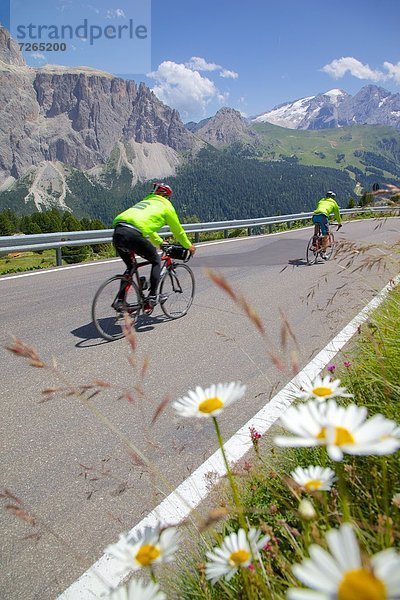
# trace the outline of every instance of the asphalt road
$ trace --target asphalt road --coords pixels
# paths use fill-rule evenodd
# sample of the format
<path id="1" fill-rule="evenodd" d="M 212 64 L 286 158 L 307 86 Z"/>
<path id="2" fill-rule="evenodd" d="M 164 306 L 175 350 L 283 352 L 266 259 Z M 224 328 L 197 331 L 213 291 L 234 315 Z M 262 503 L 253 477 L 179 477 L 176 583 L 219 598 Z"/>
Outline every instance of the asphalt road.
<path id="1" fill-rule="evenodd" d="M 220 423 L 225 440 L 261 408 L 275 392 L 293 377 L 290 368 L 279 372 L 267 356 L 272 349 L 286 362 L 295 351 L 301 368 L 386 284 L 395 270 L 352 273 L 344 257 L 309 267 L 303 259 L 310 228 L 272 236 L 261 236 L 201 246 L 191 263 L 196 279 L 196 297 L 188 316 L 178 321 L 167 321 L 159 310 L 139 328 L 136 358 L 139 366 L 147 356 L 150 362 L 144 381 L 145 396 L 140 396 L 134 389 L 141 379 L 128 360 L 129 348 L 125 340 L 107 343 L 99 339 L 90 321 L 90 306 L 94 294 L 101 281 L 119 271 L 123 264 L 115 261 L 72 269 L 60 269 L 19 278 L 0 278 L 1 344 L 1 460 L 2 486 L 14 492 L 41 522 L 36 530 L 2 510 L 0 597 L 9 600 L 53 599 L 101 556 L 106 545 L 117 540 L 119 533 L 132 527 L 171 491 L 156 477 L 130 459 L 114 435 L 74 397 L 58 397 L 41 404 L 43 388 L 61 384 L 52 371 L 28 367 L 25 361 L 2 349 L 12 334 L 35 346 L 47 362 L 55 358 L 62 376 L 69 385 L 88 384 L 100 378 L 115 385 L 96 398 L 96 406 L 146 454 L 156 470 L 166 476 L 172 489 L 217 448 L 210 422 L 179 422 L 168 406 L 153 426 L 150 421 L 164 398 L 177 398 L 196 385 L 204 386 L 221 381 L 242 380 L 248 387 L 246 399 L 225 414 Z M 383 221 L 360 221 L 346 224 L 336 238 L 381 245 L 379 250 L 370 250 L 368 256 L 380 256 L 389 244 L 399 239 L 400 218 Z M 223 274 L 238 293 L 244 294 L 260 315 L 268 334 L 267 345 L 238 307 L 204 275 L 206 265 Z M 281 345 L 282 310 L 296 337 L 284 349 Z M 118 398 L 121 389 L 131 390 L 137 398 L 133 404 Z M 39 542 L 23 538 L 37 530 L 42 534 Z M 352 267 L 360 265 L 365 255 L 359 255 Z M 90 467 L 85 478 L 80 464 Z"/>

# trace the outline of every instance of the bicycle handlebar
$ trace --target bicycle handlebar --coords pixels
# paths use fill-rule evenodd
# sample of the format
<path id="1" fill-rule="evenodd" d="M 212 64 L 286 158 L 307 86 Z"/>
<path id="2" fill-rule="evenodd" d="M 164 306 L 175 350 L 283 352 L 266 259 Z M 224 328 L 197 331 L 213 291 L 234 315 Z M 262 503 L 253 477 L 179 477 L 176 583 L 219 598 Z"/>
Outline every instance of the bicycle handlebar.
<path id="1" fill-rule="evenodd" d="M 173 259 L 181 260 L 185 263 L 189 261 L 193 254 L 187 249 L 180 245 L 176 244 L 163 243 L 161 246 L 163 255 L 168 256 Z"/>
<path id="2" fill-rule="evenodd" d="M 336 226 L 336 231 L 337 231 L 342 228 L 343 224 L 340 224 L 335 222 L 331 222 L 330 225 L 332 226 Z"/>

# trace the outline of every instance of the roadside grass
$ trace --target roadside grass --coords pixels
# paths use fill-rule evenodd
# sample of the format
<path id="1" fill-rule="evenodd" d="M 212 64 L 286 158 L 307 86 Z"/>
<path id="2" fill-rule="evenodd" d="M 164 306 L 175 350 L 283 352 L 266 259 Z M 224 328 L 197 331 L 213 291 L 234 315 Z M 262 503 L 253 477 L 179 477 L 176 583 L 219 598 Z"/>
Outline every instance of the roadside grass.
<path id="1" fill-rule="evenodd" d="M 0 276 L 8 274 L 26 272 L 36 270 L 51 268 L 56 266 L 56 254 L 55 250 L 49 249 L 41 252 L 26 252 L 14 253 L 6 256 L 0 257 Z M 90 262 L 115 257 L 115 251 L 110 244 L 104 244 L 102 250 L 97 252 L 91 248 L 84 260 L 79 259 L 76 254 L 76 261 L 72 255 L 70 261 L 63 260 L 61 264 L 65 265 L 74 262 Z"/>
<path id="2" fill-rule="evenodd" d="M 372 315 L 364 329 L 363 334 L 349 355 L 350 364 L 347 369 L 342 366 L 339 371 L 339 376 L 352 393 L 366 406 L 373 412 L 383 410 L 388 417 L 394 419 L 398 418 L 400 406 L 400 289 L 398 285 L 392 292 L 389 299 Z"/>
<path id="3" fill-rule="evenodd" d="M 400 546 L 400 457 L 399 452 L 386 456 L 349 456 L 342 462 L 333 462 L 318 448 L 276 448 L 271 441 L 272 436 L 280 432 L 278 425 L 264 438 L 253 440 L 254 450 L 241 465 L 235 468 L 243 509 L 249 526 L 257 527 L 272 538 L 260 554 L 269 592 L 269 596 L 264 596 L 253 570 L 244 576 L 239 572 L 228 582 L 220 581 L 214 586 L 205 579 L 206 550 L 223 542 L 223 538 L 240 527 L 231 494 L 229 484 L 226 480 L 220 485 L 218 494 L 219 504 L 210 511 L 224 510 L 228 513 L 219 524 L 208 529 L 204 541 L 199 543 L 203 553 L 196 547 L 189 559 L 190 550 L 185 550 L 185 559 L 178 562 L 178 570 L 168 574 L 165 583 L 168 597 L 187 599 L 263 598 L 284 599 L 288 589 L 299 585 L 292 572 L 292 564 L 301 562 L 308 555 L 310 542 L 325 547 L 324 536 L 329 529 L 339 527 L 345 519 L 343 502 L 347 502 L 351 520 L 361 546 L 369 556 L 386 548 Z M 341 398 L 343 406 L 353 403 L 368 408 L 368 416 L 379 413 L 390 419 L 398 420 L 400 395 L 400 287 L 396 287 L 381 307 L 374 312 L 362 329 L 361 334 L 326 372 L 332 378 L 338 376 L 355 398 Z M 338 478 L 330 492 L 309 492 L 296 484 L 289 474 L 298 466 L 306 467 L 316 465 L 333 468 Z M 310 499 L 315 515 L 309 519 L 301 516 L 299 505 L 302 498 Z M 363 598 L 355 594 L 346 597 L 356 600 Z"/>
<path id="4" fill-rule="evenodd" d="M 41 254 L 37 253 L 29 252 L 14 253 L 0 258 L 0 275 L 3 275 L 11 273 L 23 272 L 33 270 L 49 268 L 55 265 L 55 254 L 54 250 L 44 250 Z"/>

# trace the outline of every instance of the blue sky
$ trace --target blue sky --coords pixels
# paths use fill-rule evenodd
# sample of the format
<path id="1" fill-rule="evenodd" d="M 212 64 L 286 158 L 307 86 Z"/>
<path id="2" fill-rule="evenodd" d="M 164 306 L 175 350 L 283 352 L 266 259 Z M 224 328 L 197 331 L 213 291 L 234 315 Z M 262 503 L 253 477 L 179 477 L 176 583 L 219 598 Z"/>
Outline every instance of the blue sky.
<path id="1" fill-rule="evenodd" d="M 118 74 L 130 74 L 132 78 L 146 82 L 160 98 L 179 110 L 184 121 L 200 119 L 215 113 L 222 105 L 229 105 L 252 117 L 281 103 L 339 87 L 353 95 L 364 85 L 374 83 L 394 92 L 400 92 L 400 2 L 396 0 L 351 0 L 328 3 L 314 0 L 275 2 L 256 0 L 152 0 L 151 18 L 138 10 L 147 0 L 91 0 L 92 4 L 75 0 L 42 0 L 33 7 L 33 14 L 42 19 L 51 12 L 57 11 L 62 22 L 82 22 L 84 18 L 104 26 L 125 23 L 130 18 L 137 22 L 148 20 L 148 38 L 133 45 L 133 40 L 99 40 L 89 47 L 88 41 L 77 40 L 64 57 L 65 64 L 86 64 Z M 29 64 L 39 66 L 49 61 L 62 63 L 60 54 L 43 53 L 25 54 Z M 25 0 L 12 0 L 13 11 L 20 18 L 29 5 Z"/>

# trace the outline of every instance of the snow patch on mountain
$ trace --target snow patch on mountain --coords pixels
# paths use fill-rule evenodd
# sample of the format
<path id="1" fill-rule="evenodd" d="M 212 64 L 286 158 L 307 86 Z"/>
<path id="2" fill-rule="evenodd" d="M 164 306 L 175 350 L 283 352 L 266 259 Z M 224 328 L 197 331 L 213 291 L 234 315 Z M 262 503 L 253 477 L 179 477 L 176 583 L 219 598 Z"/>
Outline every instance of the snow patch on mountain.
<path id="1" fill-rule="evenodd" d="M 332 103 L 332 104 L 336 105 L 343 99 L 347 96 L 347 93 L 340 89 L 333 89 L 326 92 L 322 95 L 325 96 L 329 98 Z"/>
<path id="2" fill-rule="evenodd" d="M 340 127 L 355 124 L 376 124 L 393 126 L 400 129 L 400 120 L 397 115 L 400 108 L 400 94 L 393 94 L 386 90 L 374 85 L 366 85 L 356 95 L 352 96 L 343 90 L 335 88 L 323 93 L 280 105 L 267 112 L 252 119 L 253 123 L 267 122 L 292 129 L 322 129 Z"/>
<path id="3" fill-rule="evenodd" d="M 315 98 L 315 95 L 297 100 L 291 103 L 286 103 L 279 106 L 270 111 L 259 116 L 252 120 L 254 122 L 267 122 L 284 127 L 289 128 L 296 129 L 301 121 L 303 120 L 308 110 L 310 101 Z"/>

